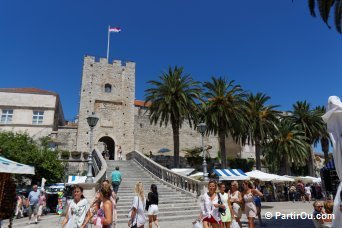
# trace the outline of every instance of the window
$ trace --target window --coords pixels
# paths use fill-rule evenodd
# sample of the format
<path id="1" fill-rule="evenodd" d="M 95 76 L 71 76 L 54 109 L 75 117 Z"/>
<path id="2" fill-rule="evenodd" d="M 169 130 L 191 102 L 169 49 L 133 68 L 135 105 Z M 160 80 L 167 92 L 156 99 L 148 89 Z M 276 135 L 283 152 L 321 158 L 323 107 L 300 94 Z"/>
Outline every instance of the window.
<path id="1" fill-rule="evenodd" d="M 13 110 L 6 109 L 8 110 L 2 110 L 1 119 L 1 123 L 6 123 L 4 124 L 10 123 L 12 122 L 13 114 Z"/>
<path id="2" fill-rule="evenodd" d="M 105 84 L 105 92 L 107 93 L 111 93 L 112 87 L 110 84 Z"/>
<path id="3" fill-rule="evenodd" d="M 41 124 L 43 123 L 44 111 L 33 111 L 33 117 L 32 124 Z"/>

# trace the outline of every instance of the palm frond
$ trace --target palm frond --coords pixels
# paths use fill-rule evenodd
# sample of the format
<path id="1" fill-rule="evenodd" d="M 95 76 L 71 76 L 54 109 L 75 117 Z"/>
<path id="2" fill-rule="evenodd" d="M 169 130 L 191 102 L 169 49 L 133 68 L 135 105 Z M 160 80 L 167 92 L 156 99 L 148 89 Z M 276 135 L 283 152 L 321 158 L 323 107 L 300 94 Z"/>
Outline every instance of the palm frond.
<path id="1" fill-rule="evenodd" d="M 336 30 L 341 34 L 342 34 L 342 25 L 341 27 L 342 19 L 342 0 L 337 0 L 335 6 L 335 10 L 334 15 L 335 13 L 335 18 L 334 18 Z"/>
<path id="2" fill-rule="evenodd" d="M 318 0 L 318 6 L 320 14 L 320 15 L 322 19 L 329 28 L 331 28 L 328 22 L 330 11 L 334 4 L 334 0 Z"/>
<path id="3" fill-rule="evenodd" d="M 315 0 L 308 0 L 308 4 L 311 16 L 316 17 L 315 8 Z"/>

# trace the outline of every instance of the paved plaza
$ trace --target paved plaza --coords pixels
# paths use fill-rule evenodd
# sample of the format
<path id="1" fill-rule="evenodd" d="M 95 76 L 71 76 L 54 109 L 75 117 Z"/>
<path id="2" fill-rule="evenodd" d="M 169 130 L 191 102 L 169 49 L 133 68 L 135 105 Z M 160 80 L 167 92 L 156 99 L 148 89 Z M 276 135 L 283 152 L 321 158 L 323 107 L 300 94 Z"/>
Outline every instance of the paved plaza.
<path id="1" fill-rule="evenodd" d="M 294 203 L 290 202 L 265 202 L 262 209 L 263 225 L 261 226 L 256 221 L 257 227 L 274 227 L 280 228 L 284 227 L 298 227 L 309 228 L 313 227 L 313 222 L 309 219 L 277 219 L 273 218 L 269 220 L 265 219 L 265 213 L 270 213 L 273 215 L 277 212 L 284 214 L 290 214 L 291 212 L 294 214 L 298 214 L 303 212 L 308 213 L 312 213 L 313 208 L 311 203 L 306 203 L 298 202 Z M 42 217 L 42 221 L 37 224 L 27 225 L 28 218 L 16 219 L 14 221 L 14 227 L 40 228 L 44 228 L 48 227 L 54 228 L 61 227 L 62 217 L 55 215 L 49 215 Z M 192 220 L 166 221 L 160 220 L 160 226 L 163 228 L 179 228 L 192 227 L 192 222 L 195 218 Z M 126 223 L 121 223 L 116 226 L 116 228 L 126 228 L 128 227 Z M 243 215 L 243 226 L 247 227 L 245 215 Z M 1 227 L 7 227 L 8 221 L 4 221 Z M 147 223 L 144 227 L 148 227 Z"/>

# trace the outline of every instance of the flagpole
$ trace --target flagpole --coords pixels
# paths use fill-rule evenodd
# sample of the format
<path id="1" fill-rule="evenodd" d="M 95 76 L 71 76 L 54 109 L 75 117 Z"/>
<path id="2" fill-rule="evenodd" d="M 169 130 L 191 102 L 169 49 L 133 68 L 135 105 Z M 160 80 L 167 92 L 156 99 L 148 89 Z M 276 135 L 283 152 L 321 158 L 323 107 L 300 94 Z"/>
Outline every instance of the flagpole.
<path id="1" fill-rule="evenodd" d="M 107 60 L 109 63 L 109 53 L 110 39 L 110 33 L 109 29 L 110 31 L 110 26 L 109 24 L 108 31 L 108 37 L 107 52 Z"/>

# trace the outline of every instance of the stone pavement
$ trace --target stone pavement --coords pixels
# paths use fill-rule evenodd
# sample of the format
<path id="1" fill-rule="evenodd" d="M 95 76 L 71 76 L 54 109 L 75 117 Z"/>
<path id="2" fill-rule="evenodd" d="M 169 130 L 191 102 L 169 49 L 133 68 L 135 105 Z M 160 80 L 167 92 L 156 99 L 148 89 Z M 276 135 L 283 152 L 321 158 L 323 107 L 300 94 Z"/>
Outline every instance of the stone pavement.
<path id="1" fill-rule="evenodd" d="M 291 212 L 298 214 L 302 212 L 308 213 L 312 213 L 313 208 L 312 206 L 312 202 L 310 203 L 294 202 L 296 203 L 288 202 L 263 202 L 262 212 L 263 218 L 263 224 L 261 227 L 256 221 L 257 227 L 278 228 L 293 227 L 309 228 L 314 227 L 313 222 L 309 219 L 277 219 L 273 218 L 269 220 L 265 219 L 265 213 L 272 213 L 273 216 L 277 212 L 290 214 Z M 54 228 L 61 227 L 60 225 L 63 219 L 56 215 L 49 215 L 42 217 L 42 221 L 36 224 L 27 225 L 28 218 L 16 219 L 14 221 L 14 227 L 41 228 Z M 160 221 L 160 226 L 163 228 L 183 228 L 192 227 L 192 221 L 196 219 L 189 219 L 174 221 Z M 116 226 L 116 228 L 127 228 L 127 223 L 121 223 Z M 245 215 L 243 214 L 242 220 L 243 222 L 243 227 L 247 227 Z M 7 227 L 9 221 L 5 220 L 1 227 Z M 147 223 L 144 227 L 148 227 Z"/>

